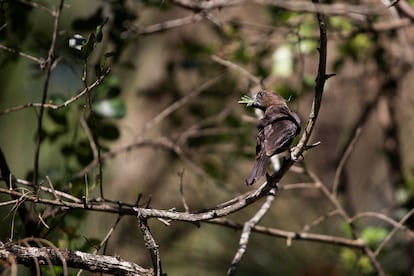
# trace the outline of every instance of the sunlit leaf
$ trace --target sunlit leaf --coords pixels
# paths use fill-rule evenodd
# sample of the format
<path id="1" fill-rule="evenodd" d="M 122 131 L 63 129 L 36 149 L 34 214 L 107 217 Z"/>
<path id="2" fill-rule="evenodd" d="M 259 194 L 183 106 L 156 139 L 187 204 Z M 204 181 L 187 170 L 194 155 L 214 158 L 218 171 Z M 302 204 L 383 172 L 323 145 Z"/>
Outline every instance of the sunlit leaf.
<path id="1" fill-rule="evenodd" d="M 387 236 L 388 232 L 385 228 L 377 227 L 367 227 L 363 229 L 361 233 L 361 237 L 369 247 L 374 247 L 378 244 Z"/>
<path id="2" fill-rule="evenodd" d="M 103 117 L 119 119 L 124 117 L 126 113 L 126 108 L 124 102 L 118 97 L 116 98 L 106 99 L 95 102 L 92 106 L 93 111 Z"/>
<path id="3" fill-rule="evenodd" d="M 281 45 L 283 46 L 278 47 L 273 54 L 272 59 L 273 64 L 272 67 L 272 73 L 279 76 L 284 77 L 289 77 L 293 72 L 293 56 L 292 51 L 290 46 L 286 45 Z"/>

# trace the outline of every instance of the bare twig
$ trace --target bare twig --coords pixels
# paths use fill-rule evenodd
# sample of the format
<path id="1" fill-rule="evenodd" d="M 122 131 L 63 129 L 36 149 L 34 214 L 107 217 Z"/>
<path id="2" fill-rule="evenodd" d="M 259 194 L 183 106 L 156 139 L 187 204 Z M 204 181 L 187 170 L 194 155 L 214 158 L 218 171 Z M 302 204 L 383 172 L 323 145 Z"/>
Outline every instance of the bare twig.
<path id="1" fill-rule="evenodd" d="M 103 153 L 100 160 L 104 160 L 109 158 L 113 158 L 118 155 L 122 153 L 128 152 L 136 148 L 147 147 L 161 148 L 177 152 L 178 150 L 177 146 L 169 139 L 165 137 L 160 137 L 156 138 L 141 138 L 134 142 L 134 143 L 123 146 L 117 149 L 115 149 L 109 152 Z M 78 177 L 82 177 L 97 165 L 97 160 L 95 159 L 79 172 L 77 174 Z"/>
<path id="2" fill-rule="evenodd" d="M 343 154 L 341 159 L 338 165 L 336 170 L 332 188 L 332 194 L 335 198 L 337 196 L 337 192 L 340 181 L 344 167 L 348 159 L 351 154 L 358 139 L 362 131 L 362 127 L 358 127 L 355 132 L 347 147 L 346 148 L 345 153 Z"/>
<path id="3" fill-rule="evenodd" d="M 159 252 L 159 247 L 151 233 L 150 229 L 148 225 L 146 216 L 141 215 L 141 214 L 142 213 L 138 212 L 138 222 L 141 232 L 142 232 L 145 243 L 145 245 L 149 251 L 151 256 L 152 264 L 153 262 L 154 275 L 157 276 L 161 276 L 163 275 L 162 271 L 161 260 Z"/>
<path id="4" fill-rule="evenodd" d="M 103 80 L 109 73 L 111 69 L 107 69 L 95 82 L 88 86 L 88 88 L 84 88 L 83 90 L 73 97 L 60 104 L 40 103 L 28 103 L 14 107 L 8 108 L 2 111 L 0 111 L 0 116 L 11 112 L 19 111 L 26 108 L 31 107 L 41 107 L 55 110 L 66 107 L 76 101 L 83 96 L 99 85 Z"/>
<path id="5" fill-rule="evenodd" d="M 293 160 L 297 160 L 302 154 L 309 140 L 316 122 L 319 112 L 323 94 L 325 82 L 331 75 L 326 74 L 327 47 L 327 39 L 326 26 L 325 19 L 323 15 L 318 13 L 317 17 L 319 25 L 320 36 L 319 55 L 319 62 L 318 71 L 316 79 L 314 99 L 312 105 L 312 107 L 307 124 L 304 132 L 296 147 L 292 151 L 291 155 Z M 312 1 L 314 3 L 318 1 Z"/>
<path id="6" fill-rule="evenodd" d="M 33 265 L 36 260 L 44 262 L 48 260 L 55 265 L 62 265 L 62 259 L 64 259 L 68 267 L 77 268 L 81 268 L 93 272 L 99 272 L 111 274 L 118 274 L 143 275 L 148 276 L 153 275 L 152 270 L 144 268 L 134 263 L 123 260 L 118 257 L 90 254 L 79 251 L 49 247 L 28 247 L 7 243 L 9 244 L 0 245 L 0 259 L 6 259 L 13 256 L 18 264 Z"/>
<path id="7" fill-rule="evenodd" d="M 166 108 L 151 120 L 147 122 L 139 132 L 142 133 L 151 128 L 155 125 L 159 123 L 172 113 L 184 105 L 215 84 L 222 78 L 222 74 L 218 76 L 213 78 L 205 82 L 179 100 L 175 102 Z"/>
<path id="8" fill-rule="evenodd" d="M 305 232 L 296 232 L 283 230 L 264 226 L 257 225 L 252 228 L 253 232 L 262 234 L 274 237 L 278 237 L 286 239 L 288 243 L 294 240 L 298 240 L 316 242 L 348 247 L 353 248 L 361 248 L 365 245 L 362 240 L 353 240 L 341 237 L 331 236 Z M 234 222 L 229 220 L 225 218 L 216 218 L 205 222 L 208 223 L 220 225 L 228 227 L 233 229 L 242 230 L 244 226 L 244 224 Z"/>
<path id="9" fill-rule="evenodd" d="M 321 223 L 327 219 L 331 217 L 339 214 L 338 209 L 331 211 L 326 214 L 322 215 L 315 219 L 310 223 L 306 224 L 302 229 L 301 232 L 307 232 L 313 227 L 320 224 Z"/>
<path id="10" fill-rule="evenodd" d="M 175 28 L 182 27 L 182 26 L 201 21 L 204 18 L 203 13 L 196 13 L 189 16 L 181 18 L 169 20 L 151 25 L 145 26 L 137 26 L 136 24 L 132 24 L 128 26 L 128 30 L 120 35 L 124 38 L 128 38 L 132 34 L 140 35 L 144 35 L 151 34 L 168 30 Z"/>
<path id="11" fill-rule="evenodd" d="M 384 14 L 386 8 L 382 6 L 362 5 L 356 5 L 339 3 L 335 4 L 328 4 L 312 3 L 304 1 L 295 1 L 273 0 L 253 0 L 254 3 L 267 6 L 273 6 L 284 9 L 297 12 L 304 12 L 346 16 L 355 17 L 359 19 L 364 18 L 361 16 Z M 219 0 L 205 1 L 183 0 L 171 0 L 171 2 L 181 7 L 195 11 L 201 11 L 238 5 L 246 3 L 246 0 Z"/>
<path id="12" fill-rule="evenodd" d="M 180 187 L 180 193 L 181 197 L 185 212 L 188 213 L 190 212 L 190 209 L 186 201 L 184 194 L 183 180 L 184 174 L 184 168 L 182 171 L 178 172 L 178 174 L 180 181 L 179 183 Z"/>
<path id="13" fill-rule="evenodd" d="M 307 173 L 312 179 L 315 183 L 320 189 L 323 194 L 331 203 L 331 204 L 335 206 L 338 212 L 345 222 L 347 222 L 351 229 L 354 239 L 359 239 L 359 232 L 348 213 L 345 210 L 337 199 L 314 173 L 308 170 L 307 169 Z M 365 243 L 362 249 L 364 253 L 369 259 L 375 270 L 377 274 L 382 276 L 386 275 L 382 268 L 381 264 L 378 261 L 374 253 Z"/>
<path id="14" fill-rule="evenodd" d="M 373 255 L 378 256 L 381 251 L 384 247 L 399 229 L 401 229 L 400 225 L 402 225 L 404 230 L 408 229 L 407 227 L 403 226 L 403 222 L 404 224 L 410 217 L 414 215 L 414 208 L 413 208 L 399 221 L 397 225 L 394 225 L 394 227 L 379 245 L 375 251 Z M 413 231 L 409 229 L 411 233 Z"/>
<path id="15" fill-rule="evenodd" d="M 22 52 L 8 47 L 2 44 L 0 44 L 0 49 L 2 49 L 11 53 L 16 54 L 23 57 L 27 59 L 35 62 L 39 64 L 40 69 L 43 69 L 45 65 L 45 60 L 41 58 L 38 58 L 28 54 Z"/>
<path id="16" fill-rule="evenodd" d="M 88 81 L 87 58 L 85 58 L 84 61 L 83 71 L 83 75 L 82 79 L 84 84 L 84 88 L 87 90 L 86 95 L 86 100 L 88 109 L 89 109 L 91 121 L 91 128 L 90 130 L 85 120 L 84 122 L 84 127 L 86 131 L 91 137 L 88 137 L 94 154 L 94 158 L 97 162 L 98 168 L 98 174 L 96 179 L 98 183 L 101 198 L 104 199 L 103 178 L 103 167 L 101 155 L 101 148 L 98 133 L 98 126 L 95 114 L 92 108 L 92 97 L 88 90 L 89 88 Z"/>
<path id="17" fill-rule="evenodd" d="M 363 212 L 359 213 L 350 219 L 353 222 L 359 219 L 366 218 L 375 218 L 386 222 L 390 224 L 395 228 L 393 229 L 405 231 L 410 238 L 414 239 L 414 231 L 410 229 L 402 224 L 403 223 L 414 213 L 414 209 L 413 209 L 405 215 L 401 220 L 403 222 L 400 222 L 396 221 L 390 217 L 382 213 L 374 212 Z"/>
<path id="18" fill-rule="evenodd" d="M 41 191 L 57 195 L 60 198 L 65 198 L 74 202 L 80 203 L 81 201 L 80 199 L 67 193 L 58 190 L 54 190 L 54 192 L 51 188 L 43 187 L 45 186 L 40 186 L 39 188 Z M 25 180 L 19 179 L 15 179 L 15 181 L 17 184 L 33 187 L 33 184 L 30 182 Z M 17 187 L 14 189 L 17 190 Z"/>
<path id="19" fill-rule="evenodd" d="M 52 16 L 56 15 L 55 14 L 55 11 L 47 7 L 36 2 L 34 2 L 23 0 L 18 0 L 18 2 L 32 7 L 45 12 Z"/>
<path id="20" fill-rule="evenodd" d="M 322 15 L 338 15 L 351 17 L 363 20 L 366 16 L 384 14 L 386 10 L 386 8 L 379 5 L 378 6 L 368 5 L 355 5 L 342 3 L 326 4 L 321 4 L 315 1 L 310 2 L 302 1 L 294 1 L 272 0 L 254 0 L 254 2 L 263 5 L 270 6 L 274 6 L 288 10 L 298 12 L 305 12 L 314 13 Z"/>
<path id="21" fill-rule="evenodd" d="M 17 186 L 14 181 L 14 178 L 8 164 L 5 156 L 0 145 L 0 176 L 2 180 L 6 183 L 9 189 L 10 190 L 17 189 Z M 20 196 L 12 196 L 12 199 L 16 200 L 16 206 L 21 208 L 17 209 L 21 220 L 27 222 L 24 226 L 27 233 L 29 233 L 30 229 L 34 226 L 32 225 L 31 225 L 27 219 L 28 217 L 29 212 L 27 208 L 23 204 L 19 203 L 21 199 Z"/>
<path id="22" fill-rule="evenodd" d="M 249 240 L 252 230 L 260 221 L 269 210 L 275 198 L 276 189 L 274 187 L 270 192 L 266 199 L 266 200 L 259 210 L 251 219 L 244 223 L 242 232 L 239 243 L 239 247 L 237 251 L 227 272 L 227 275 L 235 275 L 238 266 L 240 262 L 246 251 Z"/>
<path id="23" fill-rule="evenodd" d="M 262 84 L 262 80 L 256 76 L 252 74 L 248 71 L 242 67 L 234 63 L 224 59 L 216 55 L 212 55 L 211 58 L 212 60 L 216 62 L 232 69 L 240 73 L 244 76 L 246 77 L 256 85 L 260 85 Z"/>
<path id="24" fill-rule="evenodd" d="M 88 125 L 84 117 L 82 115 L 80 118 L 80 122 L 84 130 L 89 142 L 93 154 L 94 160 L 98 160 L 98 149 L 92 134 L 91 130 Z"/>
<path id="25" fill-rule="evenodd" d="M 40 108 L 38 120 L 37 125 L 37 133 L 36 138 L 34 158 L 33 181 L 32 181 L 35 188 L 39 187 L 38 186 L 39 165 L 40 149 L 42 140 L 43 124 L 44 105 L 46 101 L 48 92 L 50 76 L 52 70 L 52 66 L 54 62 L 54 56 L 55 48 L 59 25 L 61 12 L 63 8 L 64 0 L 61 0 L 58 10 L 54 14 L 54 26 L 52 38 L 48 55 L 46 62 L 45 73 L 46 75 L 43 88 L 42 99 L 41 101 L 42 105 Z"/>
<path id="26" fill-rule="evenodd" d="M 92 254 L 96 254 L 102 247 L 102 246 L 106 246 L 104 248 L 104 255 L 106 251 L 106 248 L 108 241 L 116 227 L 117 227 L 123 216 L 119 215 L 117 218 L 117 219 L 114 224 L 110 229 L 104 238 L 100 243 L 98 247 L 96 248 L 95 249 Z M 81 274 L 83 271 L 83 269 L 82 269 L 78 271 L 77 276 L 81 275 Z"/>
<path id="27" fill-rule="evenodd" d="M 13 205 L 19 202 L 19 200 L 17 199 L 13 200 L 0 202 L 0 207 L 2 206 Z"/>

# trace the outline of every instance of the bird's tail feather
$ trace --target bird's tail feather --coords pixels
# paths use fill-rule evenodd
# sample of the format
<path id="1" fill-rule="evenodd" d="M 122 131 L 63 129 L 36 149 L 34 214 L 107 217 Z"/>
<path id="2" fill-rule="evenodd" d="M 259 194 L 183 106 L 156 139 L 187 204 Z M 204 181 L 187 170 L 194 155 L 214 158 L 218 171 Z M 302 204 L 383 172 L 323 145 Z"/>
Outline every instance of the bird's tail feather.
<path id="1" fill-rule="evenodd" d="M 245 180 L 246 185 L 251 185 L 255 183 L 255 181 L 266 174 L 267 165 L 269 160 L 269 157 L 265 154 L 264 154 L 258 159 L 256 159 L 256 160 L 251 171 Z"/>

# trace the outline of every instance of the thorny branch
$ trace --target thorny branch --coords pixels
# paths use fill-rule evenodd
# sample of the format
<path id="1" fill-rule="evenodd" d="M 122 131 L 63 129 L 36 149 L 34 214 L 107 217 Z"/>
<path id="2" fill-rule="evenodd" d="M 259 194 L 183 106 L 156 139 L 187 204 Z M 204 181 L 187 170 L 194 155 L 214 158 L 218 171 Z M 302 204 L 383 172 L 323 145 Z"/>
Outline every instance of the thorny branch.
<path id="1" fill-rule="evenodd" d="M 149 251 L 151 256 L 152 264 L 153 262 L 154 275 L 157 276 L 161 276 L 163 275 L 162 271 L 161 260 L 159 252 L 159 247 L 151 233 L 150 229 L 148 225 L 147 219 L 145 215 L 142 215 L 138 210 L 138 224 L 143 235 L 143 238 L 145 242 L 145 245 Z"/>
<path id="2" fill-rule="evenodd" d="M 28 265 L 33 265 L 36 259 L 40 266 L 49 262 L 54 265 L 62 266 L 62 258 L 64 259 L 68 267 L 84 269 L 93 272 L 108 273 L 118 275 L 143 275 L 147 276 L 154 275 L 151 269 L 146 269 L 134 263 L 123 260 L 118 257 L 91 254 L 67 249 L 60 249 L 52 247 L 32 247 L 24 246 L 9 243 L 5 244 L 0 244 L 0 259 L 5 260 L 12 258 L 16 263 Z"/>
<path id="3" fill-rule="evenodd" d="M 43 204 L 55 206 L 59 206 L 67 210 L 72 209 L 87 210 L 108 213 L 115 213 L 121 215 L 137 216 L 138 212 L 148 217 L 159 218 L 163 218 L 167 220 L 186 221 L 191 222 L 204 221 L 207 223 L 218 224 L 237 229 L 242 229 L 244 225 L 232 222 L 224 218 L 230 211 L 235 202 L 242 202 L 244 199 L 244 204 L 250 205 L 254 203 L 259 199 L 252 198 L 252 194 L 260 194 L 265 185 L 262 185 L 258 191 L 253 191 L 240 196 L 236 197 L 229 201 L 218 205 L 211 210 L 204 210 L 194 211 L 190 213 L 186 212 L 169 211 L 153 209 L 132 207 L 132 205 L 115 203 L 104 201 L 88 201 L 87 207 L 79 198 L 75 202 L 69 201 L 44 199 L 35 197 L 31 195 L 5 189 L 0 189 L 0 193 L 13 195 L 22 197 L 23 200 L 34 201 Z M 289 239 L 297 239 L 315 241 L 329 243 L 360 248 L 363 244 L 359 240 L 355 241 L 344 238 L 310 233 L 299 233 L 255 225 L 252 229 L 253 232 Z"/>

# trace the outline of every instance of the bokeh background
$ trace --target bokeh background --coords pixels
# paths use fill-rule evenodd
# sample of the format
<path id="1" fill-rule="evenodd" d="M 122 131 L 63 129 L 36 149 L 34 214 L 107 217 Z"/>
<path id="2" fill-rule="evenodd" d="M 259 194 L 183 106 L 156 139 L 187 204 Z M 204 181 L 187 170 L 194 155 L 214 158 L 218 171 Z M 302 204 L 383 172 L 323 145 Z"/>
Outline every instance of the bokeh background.
<path id="1" fill-rule="evenodd" d="M 209 208 L 255 188 L 244 186 L 244 180 L 255 157 L 256 113 L 237 103 L 241 96 L 257 90 L 257 83 L 241 72 L 241 67 L 261 81 L 265 88 L 279 93 L 287 100 L 291 109 L 299 114 L 304 129 L 312 104 L 314 80 L 317 74 L 319 34 L 315 13 L 301 11 L 300 1 L 297 10 L 277 6 L 278 1 L 248 1 L 209 10 L 193 10 L 179 6 L 179 1 L 127 0 L 87 1 L 66 1 L 61 16 L 55 56 L 58 60 L 52 72 L 48 92 L 48 102 L 58 103 L 72 97 L 83 88 L 83 60 L 78 51 L 69 47 L 69 39 L 78 33 L 86 38 L 108 17 L 108 23 L 103 26 L 103 38 L 88 58 L 88 83 L 96 80 L 94 67 L 107 52 L 112 54 L 106 61 L 112 71 L 93 93 L 93 104 L 103 156 L 103 184 L 105 197 L 124 202 L 144 204 L 147 200 L 152 208 L 184 210 L 179 185 L 191 210 Z M 260 225 L 291 231 L 303 231 L 351 238 L 348 224 L 332 212 L 336 208 L 316 189 L 282 189 L 292 184 L 313 182 L 299 169 L 305 165 L 331 190 L 339 163 L 357 129 L 361 130 L 339 179 L 338 200 L 351 217 L 368 212 L 376 212 L 398 221 L 414 207 L 414 154 L 413 149 L 414 127 L 413 60 L 414 31 L 409 16 L 398 5 L 387 10 L 383 3 L 373 1 L 329 2 L 325 4 L 343 4 L 345 9 L 327 13 L 328 43 L 328 72 L 337 74 L 326 83 L 321 110 L 311 142 L 321 141 L 321 145 L 306 152 L 304 158 L 283 178 L 273 206 Z M 237 275 L 356 275 L 373 273 L 373 267 L 360 251 L 338 246 L 306 241 L 292 241 L 260 234 L 253 234 Z M 238 247 L 240 231 L 210 224 L 195 225 L 177 222 L 167 226 L 155 219 L 150 224 L 159 245 L 164 268 L 169 275 L 224 275 Z M 40 177 L 50 176 L 55 187 L 78 196 L 83 194 L 86 166 L 92 162 L 93 154 L 81 121 L 92 122 L 85 96 L 67 108 L 46 112 L 40 159 Z M 2 1 L 0 5 L 0 45 L 40 58 L 46 58 L 53 31 L 53 18 L 38 5 L 53 9 L 59 5 L 58 1 Z M 0 115 L 0 145 L 14 176 L 31 181 L 38 111 L 35 107 Z M 61 247 L 91 251 L 96 243 L 102 240 L 117 219 L 116 215 L 76 211 L 57 215 L 48 222 L 52 229 L 40 228 L 38 234 Z M 0 111 L 29 102 L 40 102 L 45 78 L 37 63 L 1 48 L 0 53 Z M 106 252 L 150 268 L 151 262 L 134 217 L 123 217 L 109 241 Z M 413 220 L 408 218 L 405 230 L 398 230 L 378 256 L 385 270 L 393 275 L 412 275 L 414 250 L 412 236 Z M 375 249 L 394 227 L 376 217 L 361 217 L 355 221 L 363 238 Z M 0 228 L 1 242 L 10 238 L 12 216 L 9 207 L 0 207 L 4 227 Z M 254 204 L 228 218 L 242 224 L 256 213 L 261 204 Z M 100 196 L 95 165 L 87 172 L 91 196 Z M 373 8 L 367 11 L 351 12 L 348 5 Z M 24 237 L 16 220 L 15 239 Z M 399 0 L 413 10 L 411 3 Z M 236 66 L 225 66 L 224 60 Z"/>

